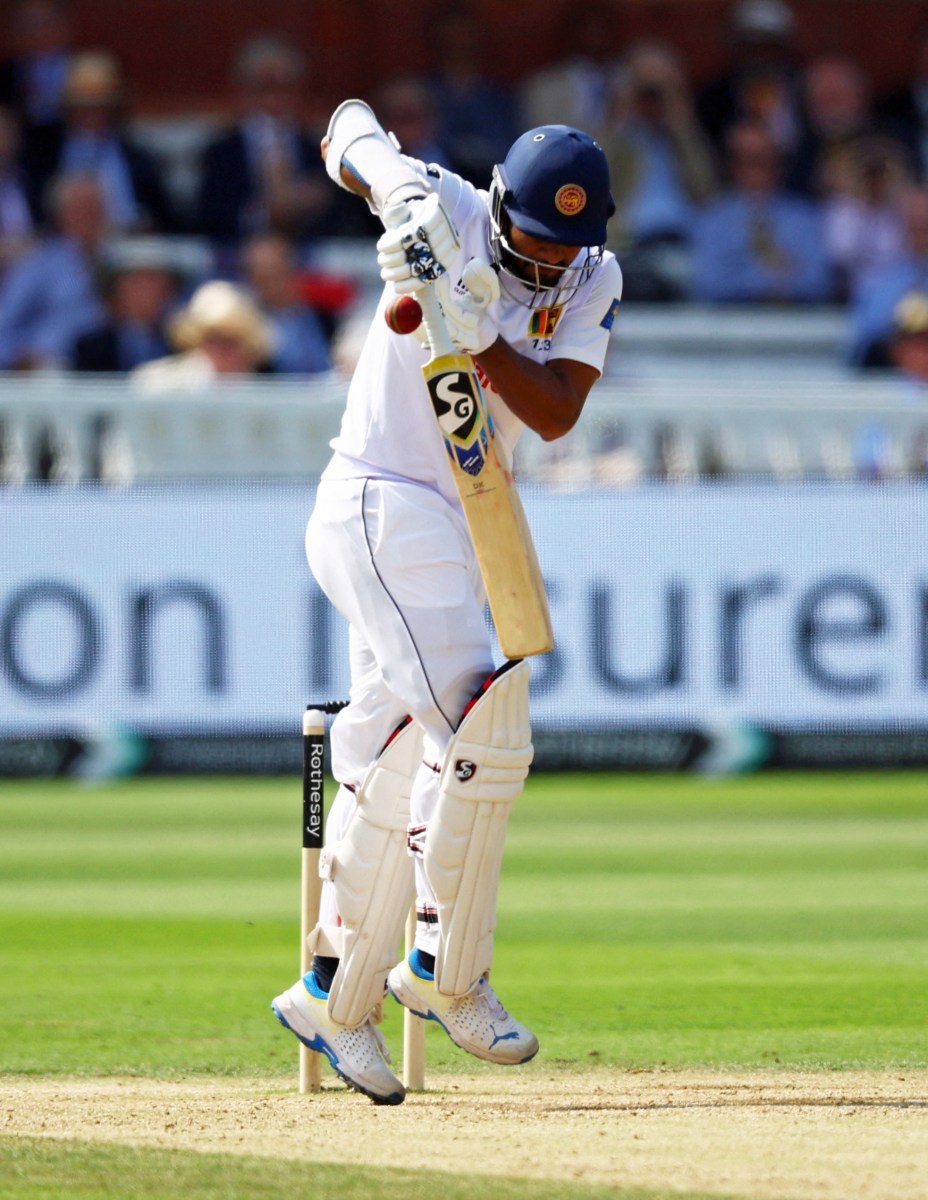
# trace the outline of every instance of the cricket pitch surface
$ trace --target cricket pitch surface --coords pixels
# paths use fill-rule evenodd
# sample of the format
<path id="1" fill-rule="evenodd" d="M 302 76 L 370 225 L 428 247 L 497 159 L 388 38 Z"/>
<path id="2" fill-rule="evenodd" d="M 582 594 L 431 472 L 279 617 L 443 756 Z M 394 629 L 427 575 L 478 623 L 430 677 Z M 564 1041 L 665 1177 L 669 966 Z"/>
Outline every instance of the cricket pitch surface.
<path id="1" fill-rule="evenodd" d="M 302 1096 L 279 1078 L 218 1078 L 172 1081 L 132 1078 L 0 1077 L 0 1134 L 57 1138 L 312 1161 L 437 1169 L 453 1173 L 561 1180 L 615 1187 L 694 1191 L 764 1200 L 917 1200 L 928 1198 L 928 1070 L 822 1071 L 623 1070 L 604 1068 L 577 1071 L 541 1064 L 472 1075 L 429 1074 L 425 1093 L 411 1093 L 402 1107 L 378 1107 L 348 1090 L 325 1068 L 322 1093 Z"/>

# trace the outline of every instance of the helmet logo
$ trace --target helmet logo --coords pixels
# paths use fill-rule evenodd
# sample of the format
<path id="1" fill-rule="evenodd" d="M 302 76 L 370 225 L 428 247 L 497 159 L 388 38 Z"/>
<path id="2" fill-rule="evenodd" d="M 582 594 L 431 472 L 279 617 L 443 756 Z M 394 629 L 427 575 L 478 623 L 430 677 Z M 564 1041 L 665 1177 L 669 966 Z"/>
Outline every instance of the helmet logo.
<path id="1" fill-rule="evenodd" d="M 555 198 L 555 206 L 562 215 L 572 216 L 581 212 L 586 205 L 587 197 L 585 189 L 577 184 L 566 184 L 557 191 Z"/>

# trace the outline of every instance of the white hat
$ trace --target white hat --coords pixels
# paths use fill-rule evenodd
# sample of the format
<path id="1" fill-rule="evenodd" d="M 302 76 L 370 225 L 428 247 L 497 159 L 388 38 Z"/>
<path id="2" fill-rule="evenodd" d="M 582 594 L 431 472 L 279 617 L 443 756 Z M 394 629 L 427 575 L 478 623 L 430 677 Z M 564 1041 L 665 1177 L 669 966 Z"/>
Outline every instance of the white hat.
<path id="1" fill-rule="evenodd" d="M 173 318 L 169 330 L 172 341 L 180 350 L 188 350 L 199 346 L 208 332 L 217 331 L 241 338 L 250 348 L 258 361 L 267 358 L 272 349 L 273 343 L 271 328 L 255 304 L 243 289 L 225 281 L 218 280 L 205 283 L 195 291 L 188 305 Z"/>
<path id="2" fill-rule="evenodd" d="M 893 314 L 894 332 L 899 336 L 928 334 L 928 295 L 920 291 L 910 291 L 895 306 Z"/>

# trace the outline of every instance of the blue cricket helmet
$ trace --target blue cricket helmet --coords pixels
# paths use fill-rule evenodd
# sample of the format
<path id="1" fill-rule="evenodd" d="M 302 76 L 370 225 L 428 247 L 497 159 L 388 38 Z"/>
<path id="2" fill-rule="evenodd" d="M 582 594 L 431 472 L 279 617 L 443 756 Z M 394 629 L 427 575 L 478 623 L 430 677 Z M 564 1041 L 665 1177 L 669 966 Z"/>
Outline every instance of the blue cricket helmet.
<path id="1" fill-rule="evenodd" d="M 590 135 L 567 125 L 544 125 L 526 132 L 514 142 L 505 159 L 496 169 L 501 204 L 514 225 L 534 237 L 566 245 L 603 246 L 607 239 L 607 222 L 616 210 L 611 193 L 608 164 L 602 148 Z"/>

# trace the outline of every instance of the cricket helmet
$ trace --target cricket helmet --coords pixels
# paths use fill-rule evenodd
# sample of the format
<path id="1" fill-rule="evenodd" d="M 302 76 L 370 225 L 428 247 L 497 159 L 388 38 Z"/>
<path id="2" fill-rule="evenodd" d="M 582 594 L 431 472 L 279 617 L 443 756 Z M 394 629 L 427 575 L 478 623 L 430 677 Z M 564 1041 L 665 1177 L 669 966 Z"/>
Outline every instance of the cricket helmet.
<path id="1" fill-rule="evenodd" d="M 502 190 L 501 202 L 512 223 L 532 236 L 557 243 L 592 247 L 603 245 L 607 238 L 607 221 L 615 211 L 615 204 L 611 195 L 608 164 L 603 150 L 590 135 L 566 125 L 547 125 L 531 130 L 519 137 L 495 172 Z"/>
<path id="2" fill-rule="evenodd" d="M 490 240 L 494 263 L 501 271 L 512 274 L 513 259 L 527 260 L 513 252 L 508 236 L 512 226 L 537 239 L 567 246 L 581 246 L 587 250 L 579 267 L 571 267 L 556 291 L 572 293 L 601 261 L 607 236 L 607 222 L 616 210 L 611 193 L 608 164 L 602 148 L 590 135 L 567 125 L 545 125 L 528 131 L 514 142 L 503 162 L 494 168 L 490 190 Z M 524 273 L 516 270 L 516 278 L 525 283 Z M 530 303 L 533 307 L 540 301 L 537 293 Z M 536 293 L 546 290 L 536 286 Z"/>

